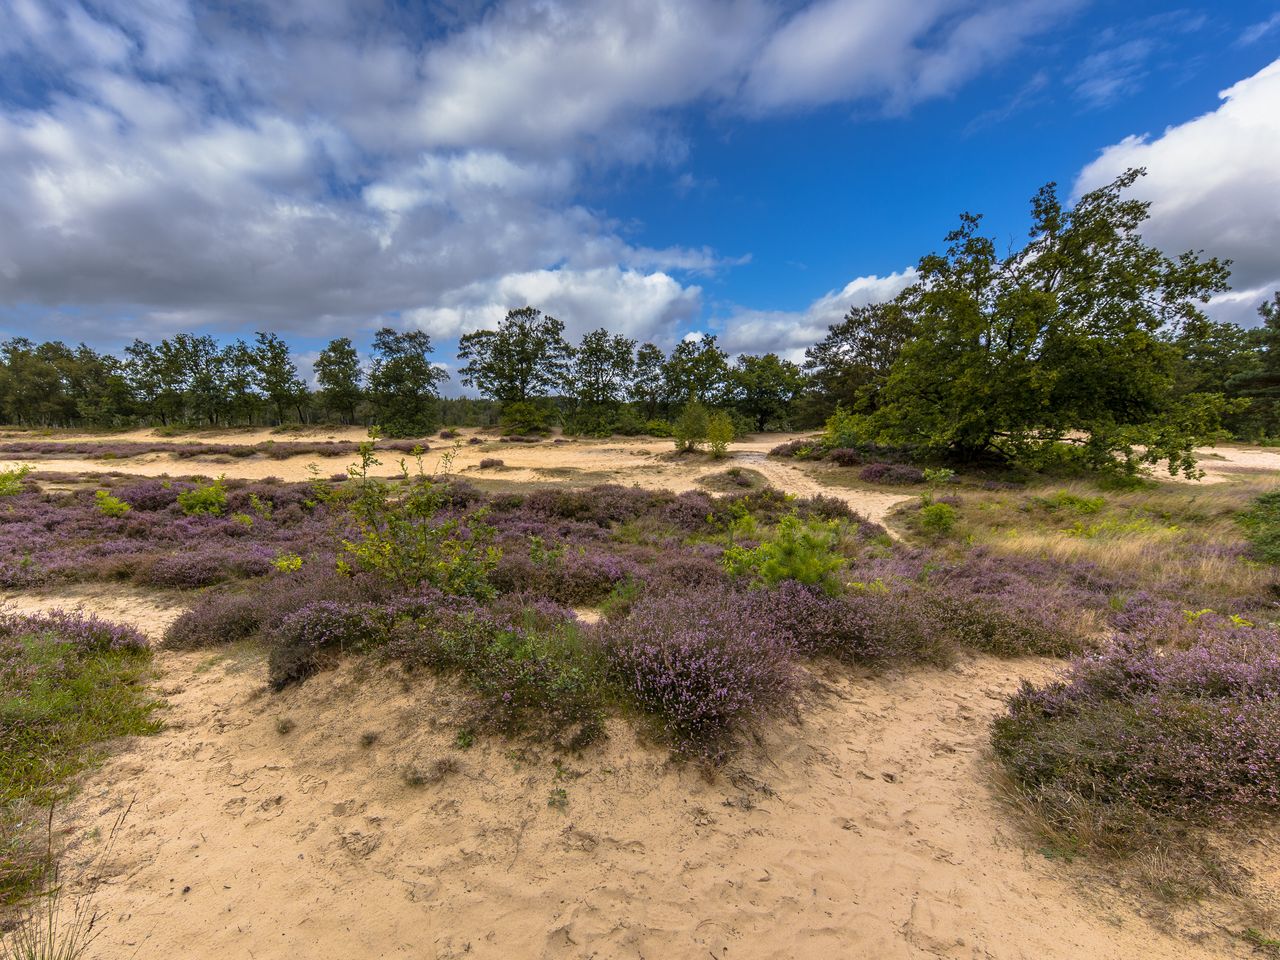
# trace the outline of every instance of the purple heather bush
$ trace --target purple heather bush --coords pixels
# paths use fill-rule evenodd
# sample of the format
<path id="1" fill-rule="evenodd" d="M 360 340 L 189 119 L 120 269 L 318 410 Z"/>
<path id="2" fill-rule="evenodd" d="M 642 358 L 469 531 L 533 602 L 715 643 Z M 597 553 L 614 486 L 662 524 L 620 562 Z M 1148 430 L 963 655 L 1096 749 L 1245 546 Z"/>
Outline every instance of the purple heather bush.
<path id="1" fill-rule="evenodd" d="M 612 677 L 652 717 L 678 753 L 715 760 L 723 756 L 737 734 L 768 715 L 793 708 L 799 683 L 795 638 L 772 623 L 761 622 L 754 614 L 756 608 L 741 594 L 727 591 L 647 597 L 636 604 L 627 620 L 609 627 L 603 639 Z"/>
<path id="2" fill-rule="evenodd" d="M 139 651 L 149 649 L 149 644 L 144 635 L 134 627 L 102 619 L 93 614 L 56 609 L 48 612 L 26 614 L 0 613 L 0 637 L 12 638 L 34 633 L 55 635 L 61 642 L 69 643 L 82 652 Z"/>
<path id="3" fill-rule="evenodd" d="M 1237 824 L 1253 816 L 1280 814 L 1280 632 L 1220 622 L 1204 626 L 1196 641 L 1183 649 L 1154 647 L 1143 639 L 1120 635 L 1105 651 L 1075 660 L 1067 679 L 1040 687 L 1027 684 L 1010 700 L 1008 713 L 996 721 L 992 734 L 996 754 L 1015 782 L 1055 826 L 1071 835 L 1083 832 L 1114 849 L 1125 849 L 1153 833 L 1187 824 Z"/>
<path id="4" fill-rule="evenodd" d="M 28 459 L 54 459 L 77 458 L 115 460 L 151 454 L 168 454 L 178 459 L 215 458 L 258 458 L 281 459 L 304 456 L 319 457 L 353 457 L 358 451 L 359 443 L 348 441 L 269 441 L 253 444 L 222 444 L 195 442 L 95 441 L 0 441 L 0 455 Z M 379 440 L 376 448 L 382 452 L 403 452 L 426 451 L 430 448 L 425 441 L 409 440 Z"/>
<path id="5" fill-rule="evenodd" d="M 827 452 L 827 459 L 837 466 L 844 467 L 861 466 L 865 461 L 863 454 L 858 450 L 850 448 L 835 448 Z"/>
<path id="6" fill-rule="evenodd" d="M 909 485 L 923 483 L 925 474 L 919 468 L 905 464 L 877 462 L 865 465 L 859 472 L 858 476 L 861 481 L 886 485 Z"/>

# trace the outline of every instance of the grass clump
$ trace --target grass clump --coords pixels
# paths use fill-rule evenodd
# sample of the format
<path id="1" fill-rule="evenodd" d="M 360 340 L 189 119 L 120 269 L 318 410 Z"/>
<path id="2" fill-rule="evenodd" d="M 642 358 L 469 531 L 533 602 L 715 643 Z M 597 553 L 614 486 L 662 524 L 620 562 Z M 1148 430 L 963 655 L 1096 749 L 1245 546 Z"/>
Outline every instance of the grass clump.
<path id="1" fill-rule="evenodd" d="M 48 807 L 66 795 L 75 776 L 100 758 L 103 744 L 113 738 L 154 732 L 159 725 L 152 715 L 157 704 L 147 691 L 151 654 L 145 638 L 134 629 L 82 615 L 57 611 L 48 614 L 0 616 L 0 904 L 34 893 L 47 866 L 38 851 L 33 851 L 26 833 L 32 808 Z"/>
<path id="2" fill-rule="evenodd" d="M 1272 564 L 1280 563 L 1280 492 L 1262 494 L 1252 504 L 1249 509 L 1240 515 L 1239 521 L 1245 530 L 1255 558 L 1262 562 Z"/>

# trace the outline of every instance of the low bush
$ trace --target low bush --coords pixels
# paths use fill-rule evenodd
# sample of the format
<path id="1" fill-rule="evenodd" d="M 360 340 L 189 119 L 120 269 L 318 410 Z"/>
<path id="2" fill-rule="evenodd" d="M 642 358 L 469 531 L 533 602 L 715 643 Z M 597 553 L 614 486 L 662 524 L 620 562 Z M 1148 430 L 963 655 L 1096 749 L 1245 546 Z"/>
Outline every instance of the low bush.
<path id="1" fill-rule="evenodd" d="M 731 546 L 724 554 L 725 567 L 734 575 L 750 577 L 762 584 L 772 586 L 786 580 L 792 580 L 833 593 L 840 589 L 835 574 L 846 564 L 846 559 L 836 552 L 837 529 L 833 522 L 803 521 L 793 514 L 783 518 L 770 538 L 754 547 Z"/>
<path id="2" fill-rule="evenodd" d="M 1050 826 L 1076 844 L 1126 854 L 1151 842 L 1179 835 L 1185 825 L 1241 824 L 1254 816 L 1280 814 L 1280 634 L 1273 630 L 1227 624 L 1211 626 L 1187 649 L 1156 648 L 1135 638 L 1120 637 L 1102 653 L 1076 660 L 1067 679 L 1038 687 L 1025 683 L 993 727 L 994 752 L 1014 782 Z"/>
<path id="3" fill-rule="evenodd" d="M 606 631 L 605 645 L 612 677 L 654 719 L 665 737 L 679 754 L 711 760 L 722 758 L 738 734 L 767 715 L 793 706 L 799 680 L 793 638 L 756 619 L 740 595 L 730 592 L 648 597 L 636 603 L 628 619 Z"/>
<path id="4" fill-rule="evenodd" d="M 925 533 L 935 536 L 944 536 L 950 533 L 958 520 L 958 514 L 954 506 L 948 503 L 940 502 L 932 502 L 922 506 L 917 517 L 921 528 Z"/>
<path id="5" fill-rule="evenodd" d="M 860 451 L 852 448 L 837 448 L 828 451 L 826 458 L 837 466 L 846 467 L 860 466 L 866 461 Z"/>
<path id="6" fill-rule="evenodd" d="M 1248 511 L 1244 512 L 1239 519 L 1251 544 L 1255 558 L 1265 563 L 1280 563 L 1280 492 L 1265 494 L 1257 498 Z"/>
<path id="7" fill-rule="evenodd" d="M 482 458 L 478 464 L 478 469 L 493 469 L 505 467 L 504 461 L 499 458 Z"/>
<path id="8" fill-rule="evenodd" d="M 227 500 L 225 477 L 220 477 L 207 484 L 203 484 L 181 491 L 175 498 L 185 514 L 189 516 L 204 515 L 220 515 L 226 510 Z"/>
<path id="9" fill-rule="evenodd" d="M 105 490 L 99 490 L 95 492 L 95 501 L 99 512 L 105 516 L 118 518 L 122 517 L 130 511 L 131 507 L 126 501 L 114 496 Z"/>
<path id="10" fill-rule="evenodd" d="M 878 462 L 865 465 L 858 473 L 859 479 L 864 482 L 888 485 L 911 485 L 924 482 L 925 477 L 923 471 L 916 467 L 904 464 L 899 464 Z"/>

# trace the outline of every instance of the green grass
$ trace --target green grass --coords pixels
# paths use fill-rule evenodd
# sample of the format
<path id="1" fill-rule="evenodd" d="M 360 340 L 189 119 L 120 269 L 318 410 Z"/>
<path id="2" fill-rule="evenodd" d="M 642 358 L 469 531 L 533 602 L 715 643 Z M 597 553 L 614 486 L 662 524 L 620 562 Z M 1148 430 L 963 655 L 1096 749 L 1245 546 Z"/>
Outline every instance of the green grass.
<path id="1" fill-rule="evenodd" d="M 35 892 L 46 869 L 43 849 L 31 842 L 32 830 L 43 818 L 39 811 L 67 797 L 77 774 L 102 759 L 105 743 L 117 737 L 153 733 L 160 725 L 153 715 L 157 704 L 148 691 L 151 655 L 147 650 L 84 650 L 47 631 L 0 639 L 0 903 L 13 902 Z"/>

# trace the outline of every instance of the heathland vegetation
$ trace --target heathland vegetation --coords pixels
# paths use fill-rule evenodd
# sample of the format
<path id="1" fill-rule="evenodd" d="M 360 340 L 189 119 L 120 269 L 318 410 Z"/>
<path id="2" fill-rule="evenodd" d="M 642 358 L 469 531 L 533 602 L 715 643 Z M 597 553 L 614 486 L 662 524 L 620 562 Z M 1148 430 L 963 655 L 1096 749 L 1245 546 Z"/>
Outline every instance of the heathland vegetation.
<path id="1" fill-rule="evenodd" d="M 474 483 L 451 471 L 450 455 L 429 471 L 417 443 L 228 445 L 227 456 L 353 456 L 349 469 L 303 483 L 230 478 L 42 475 L 21 467 L 0 475 L 0 586 L 18 590 L 97 582 L 182 592 L 187 607 L 163 638 L 169 650 L 262 649 L 264 682 L 284 692 L 356 656 L 380 662 L 406 679 L 429 672 L 465 691 L 466 714 L 455 719 L 458 752 L 485 736 L 523 738 L 582 755 L 622 719 L 678 762 L 715 774 L 766 726 L 802 716 L 824 675 L 944 668 L 967 656 L 1061 658 L 1061 679 L 1021 688 L 993 724 L 989 770 L 1055 855 L 1134 865 L 1145 887 L 1171 897 L 1247 887 L 1217 841 L 1255 832 L 1280 813 L 1280 633 L 1275 620 L 1280 512 L 1272 486 L 1250 477 L 1210 487 L 1153 480 L 1156 464 L 1185 480 L 1197 476 L 1196 445 L 1220 436 L 1271 436 L 1280 381 L 1280 305 L 1264 305 L 1260 332 L 1208 321 L 1196 306 L 1226 285 L 1226 266 L 1190 254 L 1170 260 L 1139 237 L 1146 207 L 1123 196 L 1135 172 L 1065 208 L 1049 187 L 1036 196 L 1031 243 L 1002 258 L 971 216 L 895 302 L 852 310 L 797 367 L 775 356 L 728 358 L 712 336 L 681 342 L 670 355 L 601 330 L 570 347 L 559 322 L 528 307 L 461 341 L 462 377 L 487 399 L 444 406 L 426 335 L 381 331 L 367 372 L 348 341 L 334 341 L 317 362 L 318 394 L 303 387 L 278 337 L 224 347 L 199 336 L 131 346 L 124 361 L 55 344 L 7 343 L 0 402 L 12 422 L 97 426 L 255 423 L 318 416 L 380 423 L 395 434 L 422 434 L 453 412 L 524 434 L 559 425 L 579 433 L 647 432 L 673 436 L 681 461 L 724 456 L 736 432 L 807 423 L 821 429 L 772 451 L 827 490 L 894 485 L 905 497 L 885 526 L 870 521 L 837 495 L 788 496 L 739 466 L 711 478 L 725 493 L 669 492 L 617 485 L 524 487 L 500 481 L 501 458 L 484 457 Z M 104 738 L 153 729 L 146 642 L 130 630 L 68 615 L 0 619 L 0 898 L 28 893 L 35 870 L 31 809 L 55 801 Z M 125 457 L 159 448 L 198 458 L 210 445 L 106 442 L 77 448 L 82 456 Z M 59 441 L 13 441 L 3 452 L 37 457 Z M 402 456 L 397 477 L 376 475 L 387 455 Z"/>

